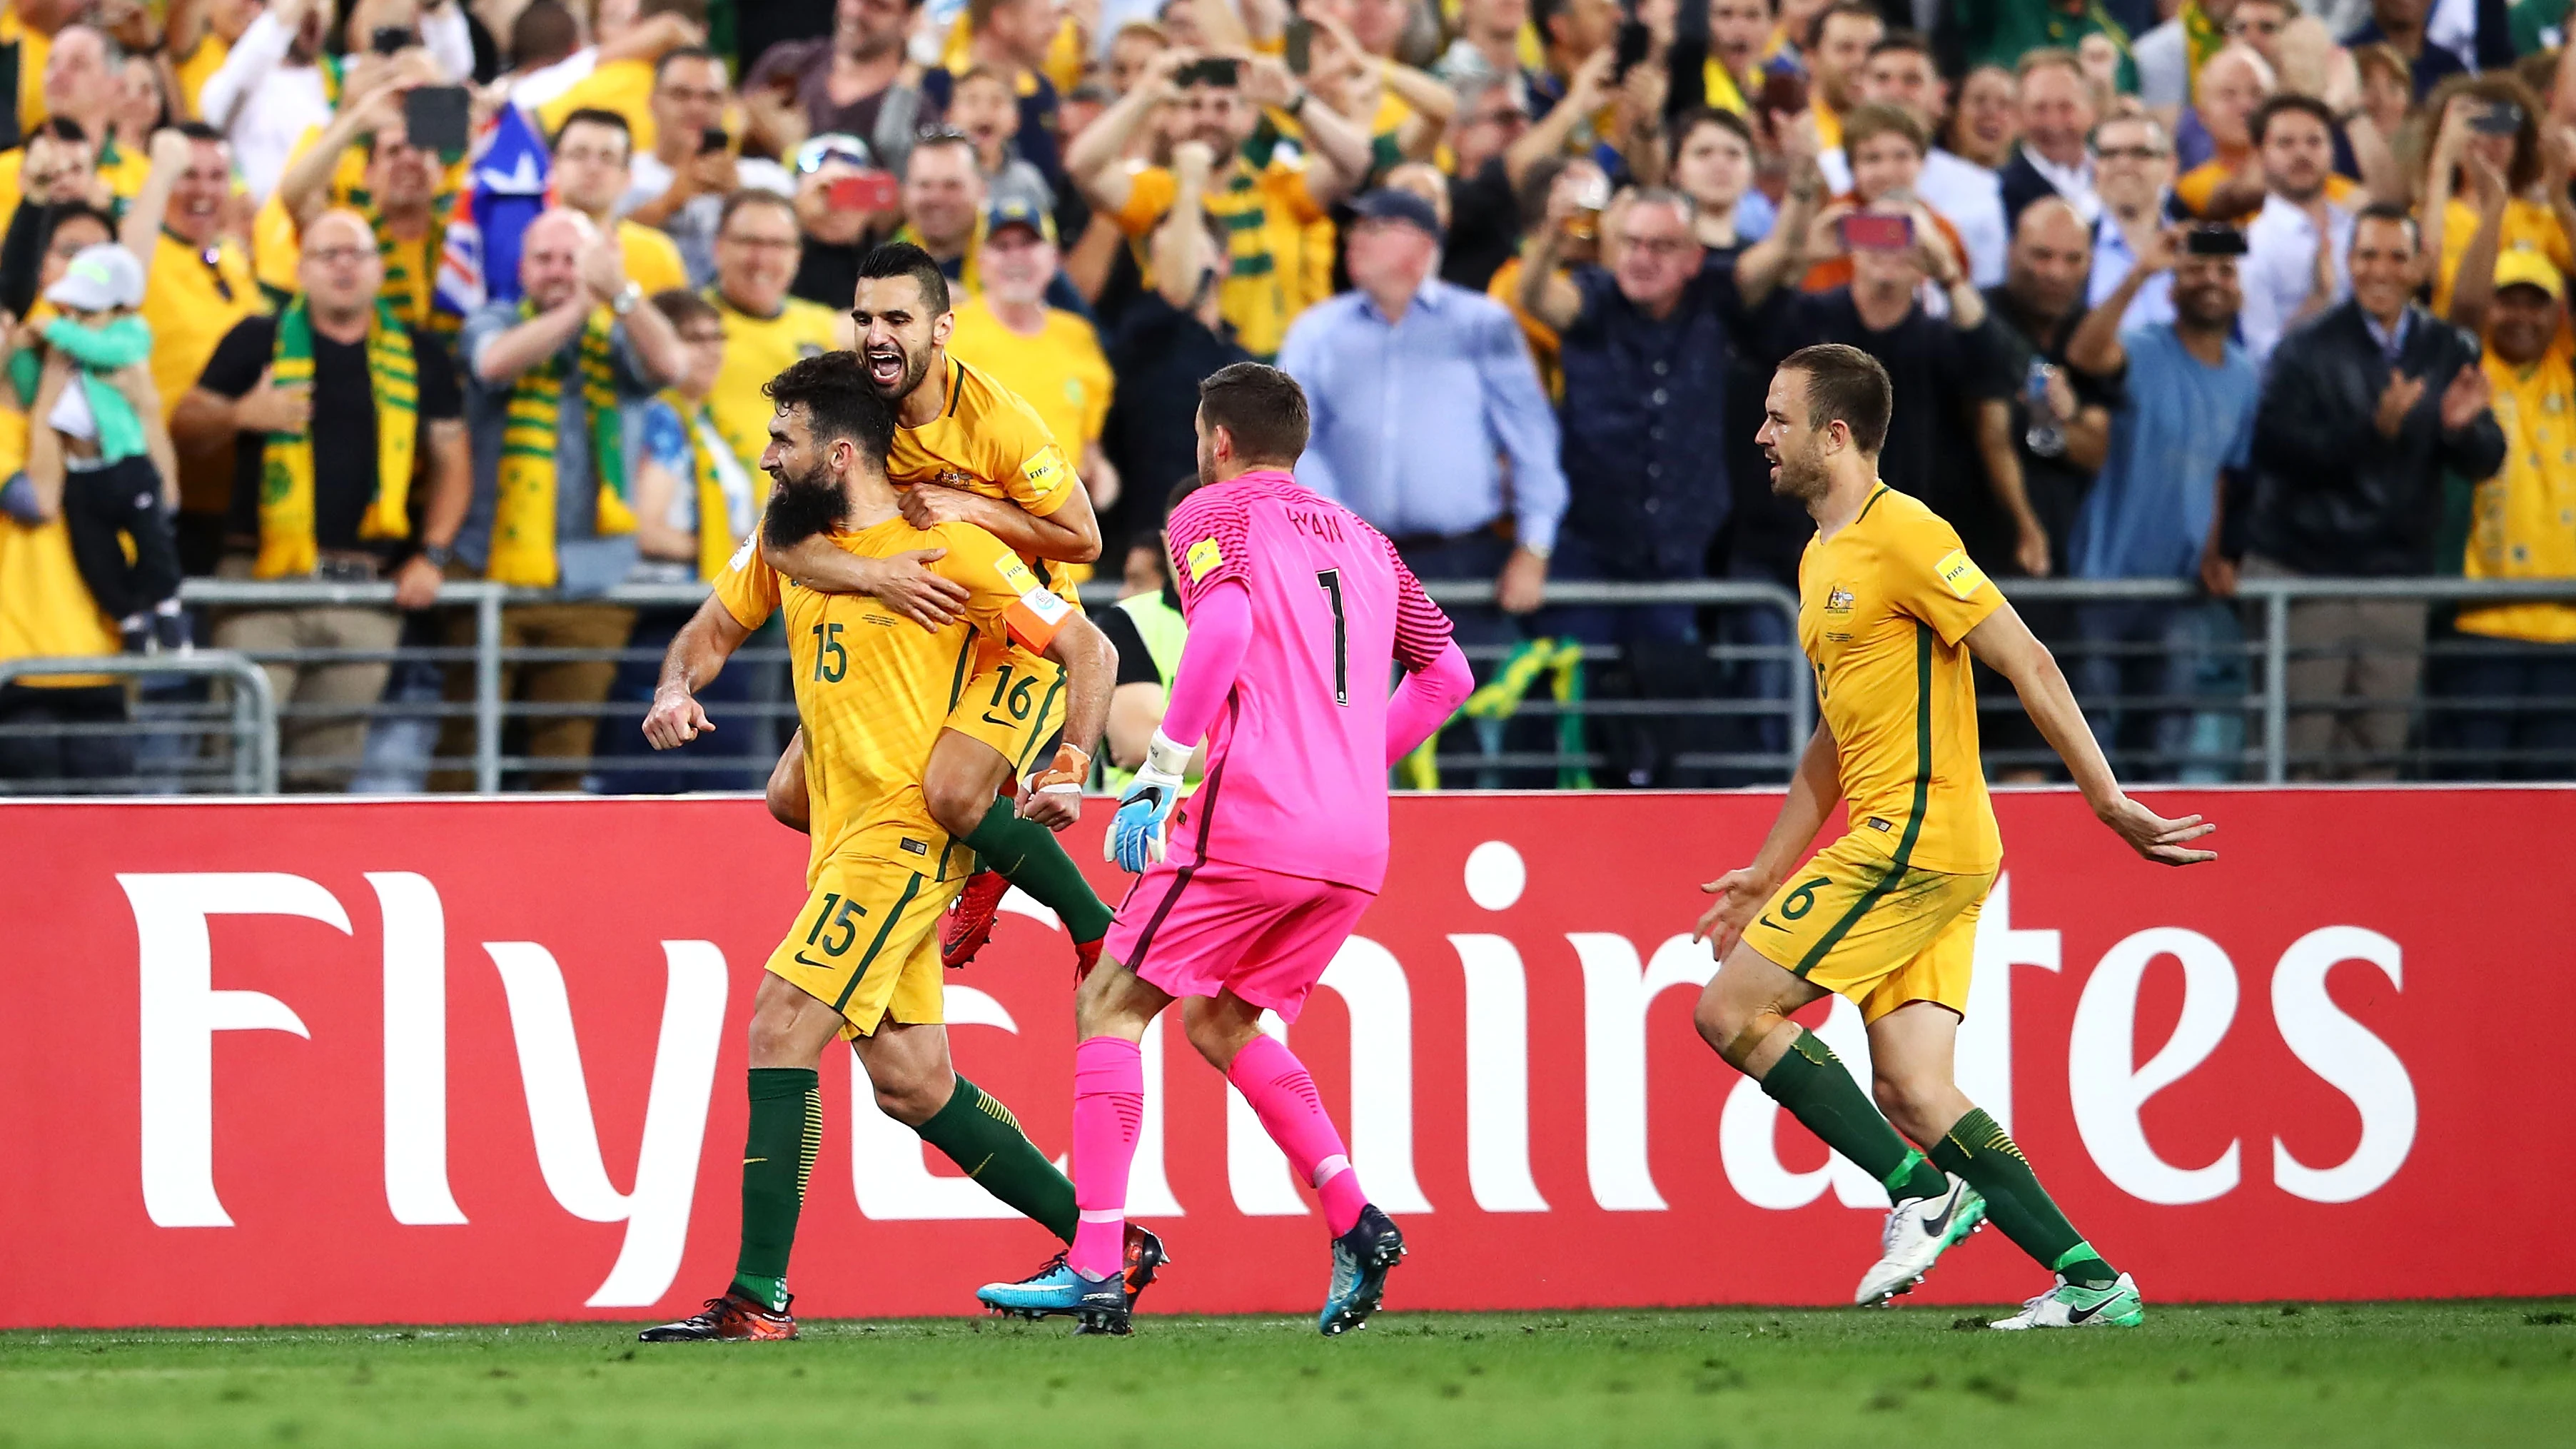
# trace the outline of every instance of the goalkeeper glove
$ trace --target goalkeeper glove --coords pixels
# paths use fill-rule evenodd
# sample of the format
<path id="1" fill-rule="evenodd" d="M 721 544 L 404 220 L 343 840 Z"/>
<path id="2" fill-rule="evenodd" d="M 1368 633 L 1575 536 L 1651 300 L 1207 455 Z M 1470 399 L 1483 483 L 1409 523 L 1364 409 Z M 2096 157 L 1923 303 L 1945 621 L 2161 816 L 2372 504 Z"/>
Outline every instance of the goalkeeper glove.
<path id="1" fill-rule="evenodd" d="M 1146 759 L 1125 793 L 1104 843 L 1104 857 L 1128 872 L 1141 874 L 1149 864 L 1165 859 L 1167 824 L 1180 797 L 1182 779 L 1195 748 L 1171 740 L 1158 729 L 1149 743 Z"/>

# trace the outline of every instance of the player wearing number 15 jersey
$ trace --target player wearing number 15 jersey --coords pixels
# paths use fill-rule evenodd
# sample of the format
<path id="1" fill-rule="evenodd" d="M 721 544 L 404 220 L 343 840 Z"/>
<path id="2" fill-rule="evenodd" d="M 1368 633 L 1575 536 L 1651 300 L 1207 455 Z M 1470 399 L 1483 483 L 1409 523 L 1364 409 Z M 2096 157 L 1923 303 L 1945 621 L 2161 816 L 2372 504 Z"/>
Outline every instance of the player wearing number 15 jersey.
<path id="1" fill-rule="evenodd" d="M 1319 1327 L 1328 1336 L 1365 1324 L 1404 1245 L 1393 1223 L 1367 1200 L 1305 1068 L 1258 1024 L 1264 1009 L 1290 1021 L 1382 883 L 1388 850 L 1387 769 L 1449 718 L 1471 681 L 1448 620 L 1428 599 L 1387 540 L 1343 507 L 1298 485 L 1288 470 L 1308 439 L 1306 398 L 1284 372 L 1240 362 L 1203 381 L 1197 423 L 1200 488 L 1176 506 L 1167 525 L 1188 633 L 1165 715 L 1110 833 L 1113 859 L 1142 876 L 1121 907 L 1099 965 L 1078 992 L 1073 1123 L 1079 1229 L 1065 1264 L 1022 1283 L 989 1285 L 978 1296 L 1001 1311 L 1075 1313 L 1086 1332 L 1128 1332 L 1128 1304 L 1119 1287 L 1125 1199 L 1142 1103 L 1142 1032 L 1177 997 L 1191 1043 L 1242 1092 L 1288 1159 L 1319 1191 L 1333 1243 L 1334 1273 Z M 1173 816 L 1183 774 L 1203 733 L 1209 744 L 1202 788 Z M 1408 673 L 1390 699 L 1384 683 L 1397 663 Z"/>
<path id="2" fill-rule="evenodd" d="M 1855 1299 L 1875 1306 L 1911 1289 L 1943 1253 L 1986 1219 L 2057 1276 L 2057 1283 L 1996 1329 L 2137 1325 L 2144 1315 L 2137 1289 L 2070 1226 L 2008 1134 L 1953 1084 L 1953 1045 L 1967 1002 L 1978 909 L 2001 861 L 2001 844 L 1979 762 L 1971 656 L 2006 676 L 2102 822 L 2148 860 L 2179 866 L 2215 857 L 2186 845 L 2214 829 L 2196 816 L 2167 821 L 2121 792 L 2053 660 L 1964 550 L 1955 532 L 1920 502 L 1877 481 L 1877 462 L 1893 403 L 1887 374 L 1873 358 L 1851 347 L 1825 345 L 1794 352 L 1774 374 L 1759 440 L 1773 464 L 1773 491 L 1803 501 L 1819 527 L 1801 562 L 1800 643 L 1814 665 L 1821 718 L 1778 818 L 1752 864 L 1704 887 L 1718 898 L 1694 933 L 1712 939 L 1720 964 L 1699 1002 L 1694 1021 L 1706 1041 L 1827 1144 L 1883 1182 L 1893 1201 L 1878 1262 L 1863 1279 Z M 1876 1107 L 1830 1048 L 1787 1016 L 1831 992 L 1861 1008 L 1875 1073 Z M 1847 810 L 1849 832 L 1802 865 L 1798 863 L 1839 795 Z"/>
<path id="3" fill-rule="evenodd" d="M 996 1196 L 1069 1241 L 1076 1221 L 1071 1186 L 1028 1141 L 1007 1109 L 953 1071 L 944 1035 L 937 913 L 963 886 L 960 855 L 923 799 L 924 766 L 956 700 L 979 636 L 1002 637 L 1064 666 L 1070 737 L 1088 743 L 1102 729 L 1115 658 L 1104 636 L 1048 589 L 994 535 L 966 522 L 916 530 L 900 513 L 883 465 L 895 420 L 851 352 L 801 359 L 767 385 L 777 405 L 764 464 L 777 483 L 760 526 L 772 544 L 819 536 L 837 550 L 872 559 L 936 547 L 940 574 L 960 585 L 962 617 L 933 632 L 898 619 L 875 598 L 819 593 L 784 580 L 748 542 L 714 584 L 714 595 L 672 643 L 645 731 L 657 749 L 674 746 L 708 727 L 692 695 L 772 613 L 785 613 L 798 711 L 808 728 L 812 829 L 808 900 L 769 959 L 752 1015 L 741 1246 L 733 1281 L 701 1314 L 644 1332 L 646 1342 L 794 1337 L 785 1268 L 822 1129 L 816 1064 L 835 1035 L 850 1039 L 883 1111 L 917 1131 Z M 1079 781 L 1039 777 L 1024 814 L 1058 828 L 1079 814 Z"/>

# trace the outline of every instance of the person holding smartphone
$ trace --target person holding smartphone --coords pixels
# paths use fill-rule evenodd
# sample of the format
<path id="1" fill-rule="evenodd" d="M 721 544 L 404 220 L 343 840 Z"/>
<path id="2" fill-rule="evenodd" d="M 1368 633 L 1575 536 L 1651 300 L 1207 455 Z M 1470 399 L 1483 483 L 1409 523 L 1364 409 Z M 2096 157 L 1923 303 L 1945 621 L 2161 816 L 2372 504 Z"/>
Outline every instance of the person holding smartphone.
<path id="1" fill-rule="evenodd" d="M 738 138 L 726 128 L 732 95 L 723 60 L 703 48 L 689 47 L 665 53 L 656 67 L 651 107 L 654 123 L 654 144 L 637 152 L 630 166 L 631 181 L 616 205 L 618 215 L 669 234 L 678 249 L 690 286 L 705 286 L 716 273 L 715 235 L 728 196 L 747 187 L 790 198 L 795 183 L 776 161 L 738 156 Z"/>
<path id="2" fill-rule="evenodd" d="M 2502 250 L 2529 249 L 2541 253 L 2562 271 L 2576 268 L 2576 208 L 2570 205 L 2571 145 L 2561 126 L 2542 131 L 2540 99 L 2509 72 L 2446 80 L 2426 109 L 2438 119 L 2433 149 L 2426 166 L 2421 212 L 2436 314 L 2449 314 L 2462 258 L 2479 227 L 2489 192 L 2501 193 L 2498 241 Z"/>

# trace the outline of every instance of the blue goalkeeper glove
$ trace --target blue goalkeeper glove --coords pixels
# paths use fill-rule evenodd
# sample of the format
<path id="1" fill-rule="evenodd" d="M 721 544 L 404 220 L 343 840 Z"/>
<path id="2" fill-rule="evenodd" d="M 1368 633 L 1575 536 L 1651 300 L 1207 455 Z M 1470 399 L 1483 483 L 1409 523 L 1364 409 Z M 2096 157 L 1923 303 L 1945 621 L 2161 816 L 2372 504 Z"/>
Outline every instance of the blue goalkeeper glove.
<path id="1" fill-rule="evenodd" d="M 1149 864 L 1165 859 L 1168 822 L 1180 798 L 1182 780 L 1195 747 L 1176 743 L 1157 730 L 1149 744 L 1146 760 L 1123 795 L 1111 827 L 1104 840 L 1104 857 L 1128 872 L 1141 874 Z"/>

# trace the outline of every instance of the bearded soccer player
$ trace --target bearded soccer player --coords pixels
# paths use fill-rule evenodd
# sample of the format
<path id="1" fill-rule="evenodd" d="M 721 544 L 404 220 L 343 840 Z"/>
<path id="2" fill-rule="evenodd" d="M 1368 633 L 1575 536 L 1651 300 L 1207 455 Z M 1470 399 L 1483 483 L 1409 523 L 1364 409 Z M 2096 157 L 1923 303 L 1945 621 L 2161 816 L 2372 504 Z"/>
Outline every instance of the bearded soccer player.
<path id="1" fill-rule="evenodd" d="M 1800 641 L 1814 668 L 1821 717 L 1779 816 L 1752 863 L 1702 888 L 1717 897 L 1693 935 L 1711 940 L 1720 964 L 1695 1009 L 1702 1038 L 1831 1147 L 1881 1181 L 1895 1202 L 1883 1232 L 1883 1257 L 1861 1281 L 1856 1301 L 1879 1306 L 1916 1285 L 1944 1251 L 1989 1219 L 2058 1280 L 1997 1329 L 2134 1326 L 2144 1319 L 2138 1290 L 2067 1222 L 2004 1129 L 1955 1087 L 1954 1042 L 1967 1002 L 1977 916 L 2002 854 L 1979 756 L 1970 657 L 2003 674 L 2102 822 L 2147 860 L 2177 866 L 2216 858 L 2187 844 L 2216 828 L 2198 816 L 2166 820 L 2122 793 L 2054 661 L 1935 513 L 1876 477 L 1893 400 L 1886 371 L 1857 348 L 1827 344 L 1794 352 L 1775 371 L 1758 440 L 1773 465 L 1773 490 L 1803 502 L 1818 526 L 1800 564 Z M 1877 1107 L 1823 1041 L 1786 1018 L 1831 992 L 1849 997 L 1867 1022 Z M 1848 808 L 1848 833 L 1799 866 L 1839 794 Z"/>
<path id="2" fill-rule="evenodd" d="M 761 526 L 773 545 L 813 538 L 856 559 L 918 554 L 959 590 L 957 620 L 930 631 L 903 624 L 874 598 L 816 593 L 780 577 L 748 542 L 716 580 L 713 595 L 672 644 L 644 731 L 657 750 L 675 747 L 712 728 L 693 695 L 772 613 L 785 610 L 799 714 L 811 731 L 812 822 L 808 901 L 767 963 L 750 1027 L 750 1122 L 743 1167 L 743 1223 L 736 1274 L 724 1293 L 691 1318 L 642 1332 L 645 1342 L 795 1337 L 786 1264 L 822 1129 L 816 1063 L 835 1035 L 849 1039 L 884 1111 L 939 1148 L 988 1191 L 1070 1242 L 1076 1218 L 1072 1187 L 1022 1133 L 1008 1109 L 953 1071 L 942 1024 L 942 973 L 932 927 L 963 883 L 959 851 L 925 804 L 921 776 L 979 637 L 1002 637 L 1063 667 L 1070 738 L 1096 739 L 1104 723 L 1115 653 L 1093 625 L 1041 584 L 1003 543 L 970 523 L 946 522 L 921 531 L 905 519 L 884 468 L 895 417 L 852 352 L 800 359 L 767 385 L 775 407 L 762 464 L 775 483 Z M 1048 772 L 1033 779 L 1025 816 L 1042 831 L 1078 817 L 1081 777 Z M 1160 1244 L 1140 1231 L 1135 1237 L 1139 1291 L 1161 1260 Z"/>
<path id="3" fill-rule="evenodd" d="M 1291 1163 L 1318 1190 L 1332 1240 L 1332 1278 L 1318 1328 L 1328 1337 L 1365 1325 L 1404 1246 L 1398 1227 L 1368 1201 L 1305 1067 L 1258 1024 L 1265 1008 L 1290 1022 L 1382 883 L 1388 850 L 1386 771 L 1447 720 L 1472 683 L 1448 619 L 1429 601 L 1388 540 L 1343 507 L 1300 486 L 1289 472 L 1309 436 L 1306 398 L 1285 372 L 1247 361 L 1223 368 L 1201 383 L 1197 424 L 1200 488 L 1176 506 L 1168 523 L 1188 633 L 1165 715 L 1106 842 L 1113 860 L 1142 876 L 1123 904 L 1100 964 L 1078 991 L 1073 1123 L 1079 1229 L 1065 1261 L 1021 1283 L 987 1285 L 978 1297 L 1001 1312 L 1074 1314 L 1083 1333 L 1128 1333 L 1131 1303 L 1121 1286 L 1125 1202 L 1141 1110 L 1143 1031 L 1178 997 L 1190 1043 L 1242 1093 Z M 1173 822 L 1183 775 L 1203 734 L 1209 739 L 1204 783 Z M 1390 699 L 1382 682 L 1399 662 L 1409 673 Z"/>
<path id="4" fill-rule="evenodd" d="M 953 322 L 947 281 L 930 255 L 910 243 L 888 243 L 862 257 L 852 314 L 871 385 L 897 408 L 899 422 L 888 465 L 905 517 L 918 528 L 971 522 L 1012 546 L 1044 586 L 1058 587 L 1056 563 L 1090 563 L 1100 554 L 1099 530 L 1086 493 L 1058 443 L 1028 403 L 945 353 Z M 942 926 L 943 961 L 964 966 L 989 938 L 1001 899 L 1012 884 L 1055 912 L 1075 945 L 1078 975 L 1091 967 L 1112 915 L 1047 829 L 1017 813 L 1003 792 L 1041 763 L 1041 749 L 1065 721 L 1064 680 L 1053 662 L 998 635 L 984 636 L 927 766 L 923 785 L 933 820 L 975 854 L 980 866 Z M 957 617 L 959 591 L 919 554 L 865 560 L 811 539 L 797 548 L 764 547 L 770 565 L 809 588 L 869 595 L 924 626 L 941 627 Z M 801 735 L 783 757 L 769 789 L 773 814 L 800 829 L 806 808 Z M 1087 776 L 1091 756 L 1067 734 L 1047 767 L 1077 779 Z"/>

